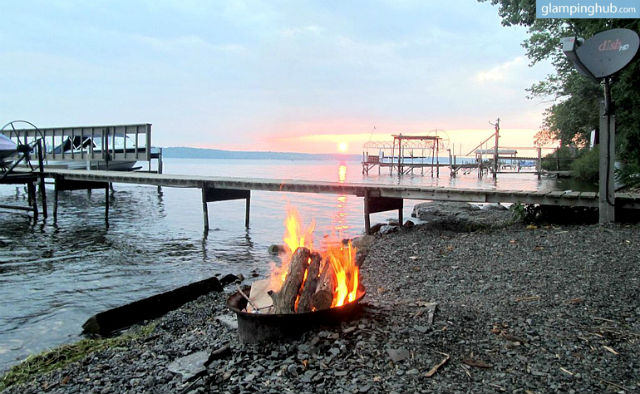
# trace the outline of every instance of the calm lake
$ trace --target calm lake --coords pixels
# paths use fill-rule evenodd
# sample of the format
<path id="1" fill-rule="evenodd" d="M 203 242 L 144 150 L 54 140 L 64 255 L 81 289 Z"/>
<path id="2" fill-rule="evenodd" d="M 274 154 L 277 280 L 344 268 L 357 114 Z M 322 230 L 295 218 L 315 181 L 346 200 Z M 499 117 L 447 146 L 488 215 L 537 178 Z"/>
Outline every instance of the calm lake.
<path id="1" fill-rule="evenodd" d="M 209 203 L 211 232 L 204 237 L 200 189 L 165 188 L 160 196 L 155 187 L 116 184 L 111 203 L 109 230 L 104 225 L 104 192 L 61 192 L 57 227 L 49 220 L 34 225 L 29 216 L 14 212 L 0 212 L 0 372 L 33 353 L 79 339 L 83 322 L 95 313 L 218 274 L 242 273 L 248 278 L 253 270 L 262 275 L 267 272 L 271 260 L 267 250 L 270 244 L 281 243 L 287 206 L 296 206 L 305 224 L 316 221 L 316 239 L 342 228 L 342 237 L 351 237 L 363 233 L 363 199 L 351 196 L 266 192 L 252 192 L 250 229 L 244 228 L 244 200 Z M 573 187 L 548 179 L 539 180 L 533 175 L 500 175 L 496 183 L 490 177 L 479 181 L 474 172 L 450 180 L 447 169 L 442 169 L 439 178 L 431 177 L 430 169 L 423 175 L 389 176 L 387 170 L 364 177 L 359 162 L 259 160 L 165 159 L 165 173 L 242 177 L 280 178 L 352 182 L 393 183 L 471 188 L 487 188 L 529 190 L 565 190 Z M 4 184 L 0 189 L 0 204 L 26 204 L 26 192 Z M 372 224 L 395 216 L 391 212 L 372 215 Z M 406 201 L 404 215 L 408 219 L 415 201 Z M 50 210 L 53 199 L 53 186 L 47 187 Z"/>

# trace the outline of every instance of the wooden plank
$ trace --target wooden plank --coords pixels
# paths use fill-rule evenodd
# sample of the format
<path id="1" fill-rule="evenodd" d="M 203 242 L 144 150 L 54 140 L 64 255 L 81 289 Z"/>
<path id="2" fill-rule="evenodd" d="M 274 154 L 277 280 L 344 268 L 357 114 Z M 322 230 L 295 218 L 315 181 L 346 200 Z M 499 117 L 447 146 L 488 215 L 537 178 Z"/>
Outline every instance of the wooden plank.
<path id="1" fill-rule="evenodd" d="M 21 206 L 4 204 L 0 204 L 0 208 L 5 209 L 17 210 L 30 211 L 30 212 L 33 211 L 33 207 L 31 206 Z"/>
<path id="2" fill-rule="evenodd" d="M 375 213 L 382 212 L 399 209 L 401 210 L 403 207 L 403 199 L 399 198 L 379 197 L 367 197 L 368 201 L 369 213 Z"/>
<path id="3" fill-rule="evenodd" d="M 250 196 L 250 190 L 223 189 L 220 189 L 207 185 L 204 189 L 204 193 L 206 202 L 224 201 L 228 200 L 243 199 L 248 199 Z"/>
<path id="4" fill-rule="evenodd" d="M 617 192 L 616 194 L 616 198 L 629 199 L 636 199 L 640 198 L 640 195 L 639 195 L 636 193 L 621 192 Z"/>
<path id="5" fill-rule="evenodd" d="M 567 192 L 565 191 L 551 191 L 547 196 L 547 197 L 552 198 L 560 198 L 564 196 Z"/>
<path id="6" fill-rule="evenodd" d="M 579 198 L 581 193 L 576 191 L 569 191 L 563 195 L 564 198 L 573 199 L 577 199 Z"/>
<path id="7" fill-rule="evenodd" d="M 381 197 L 404 199 L 455 201 L 463 201 L 479 203 L 485 202 L 566 205 L 592 206 L 598 195 L 593 192 L 539 191 L 475 189 L 464 188 L 460 189 L 448 187 L 427 187 L 363 183 L 345 183 L 283 179 L 214 177 L 208 176 L 159 174 L 143 172 L 97 171 L 77 170 L 45 169 L 45 176 L 50 177 L 58 175 L 70 181 L 108 182 L 189 188 L 201 188 L 205 185 L 220 190 L 248 191 L 253 190 L 312 193 L 341 194 L 360 196 Z M 635 194 L 628 197 L 627 204 L 640 201 L 640 195 Z"/>
<path id="8" fill-rule="evenodd" d="M 108 188 L 108 182 L 79 181 L 69 180 L 63 177 L 56 177 L 56 186 L 59 191 L 70 190 L 88 190 L 95 189 Z"/>

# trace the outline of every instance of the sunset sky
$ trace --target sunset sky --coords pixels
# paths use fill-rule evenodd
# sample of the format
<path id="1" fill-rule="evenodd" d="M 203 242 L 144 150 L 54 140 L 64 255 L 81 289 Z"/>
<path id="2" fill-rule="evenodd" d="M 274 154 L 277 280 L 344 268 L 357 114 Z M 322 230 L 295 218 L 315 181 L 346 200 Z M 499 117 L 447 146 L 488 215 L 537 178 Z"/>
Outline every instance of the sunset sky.
<path id="1" fill-rule="evenodd" d="M 513 146 L 533 145 L 531 136 L 540 128 L 543 109 L 551 104 L 526 98 L 525 88 L 553 70 L 546 63 L 529 68 L 521 43 L 525 37 L 525 29 L 501 27 L 496 7 L 471 0 L 432 1 L 416 0 L 346 1 L 203 1 L 193 0 L 101 1 L 3 1 L 0 8 L 3 21 L 0 30 L 0 123 L 22 118 L 42 127 L 137 123 L 152 123 L 154 145 L 208 147 L 217 149 L 361 153 L 364 141 L 390 139 L 389 135 L 419 133 L 434 129 L 445 130 L 453 143 L 469 149 L 493 132 L 489 122 L 501 117 L 503 144 Z"/>

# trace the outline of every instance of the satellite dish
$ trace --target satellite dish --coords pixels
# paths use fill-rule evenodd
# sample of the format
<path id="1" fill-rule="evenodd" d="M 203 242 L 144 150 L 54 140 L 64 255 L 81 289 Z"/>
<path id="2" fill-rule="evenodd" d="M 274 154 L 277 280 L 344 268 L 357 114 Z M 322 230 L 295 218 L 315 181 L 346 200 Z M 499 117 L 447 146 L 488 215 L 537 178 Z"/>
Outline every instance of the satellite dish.
<path id="1" fill-rule="evenodd" d="M 581 64 L 597 79 L 609 77 L 622 69 L 633 60 L 638 50 L 640 43 L 640 38 L 635 31 L 627 29 L 614 29 L 601 32 L 596 34 L 587 40 L 574 50 Z"/>

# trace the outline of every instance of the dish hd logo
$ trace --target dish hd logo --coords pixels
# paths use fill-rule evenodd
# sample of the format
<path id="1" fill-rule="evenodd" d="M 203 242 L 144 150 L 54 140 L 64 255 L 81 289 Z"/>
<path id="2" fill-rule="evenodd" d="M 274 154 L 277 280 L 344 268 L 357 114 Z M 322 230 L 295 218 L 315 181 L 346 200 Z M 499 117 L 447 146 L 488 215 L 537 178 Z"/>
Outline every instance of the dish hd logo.
<path id="1" fill-rule="evenodd" d="M 599 19 L 603 18 L 612 19 L 617 19 L 640 18 L 640 0 L 536 0 L 536 18 L 592 19 Z"/>
<path id="2" fill-rule="evenodd" d="M 619 40 L 621 39 L 618 39 L 614 41 L 612 40 L 605 40 L 598 46 L 598 50 L 601 52 L 608 51 L 625 51 L 629 50 L 630 46 L 629 44 L 624 44 Z"/>

